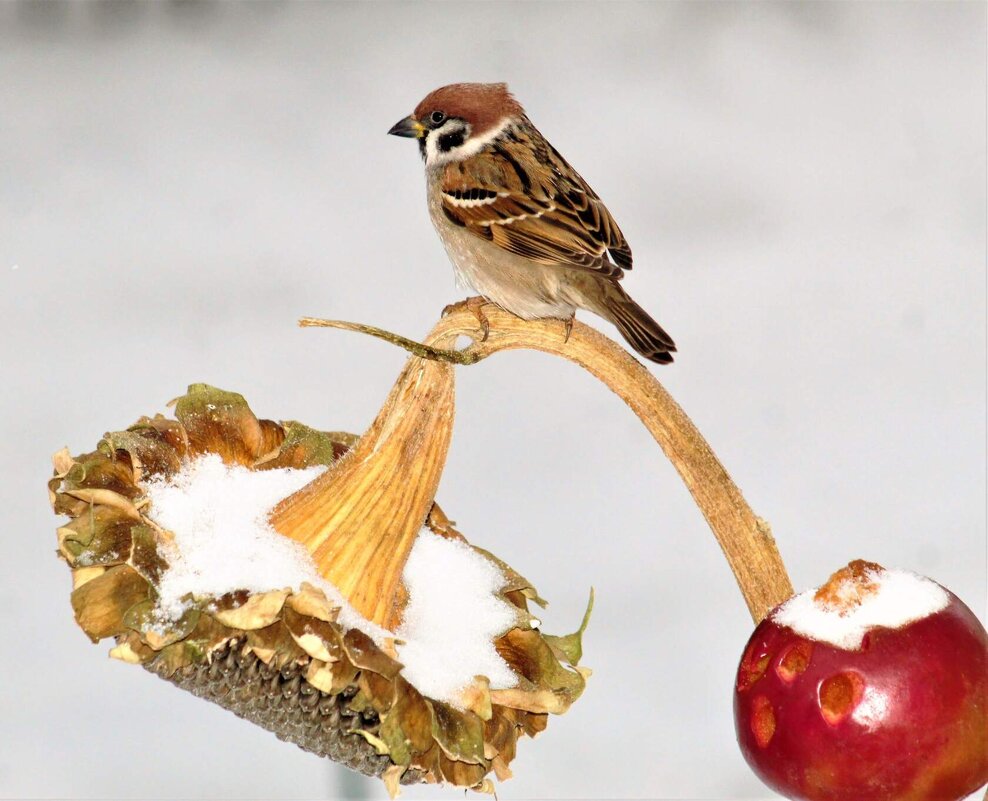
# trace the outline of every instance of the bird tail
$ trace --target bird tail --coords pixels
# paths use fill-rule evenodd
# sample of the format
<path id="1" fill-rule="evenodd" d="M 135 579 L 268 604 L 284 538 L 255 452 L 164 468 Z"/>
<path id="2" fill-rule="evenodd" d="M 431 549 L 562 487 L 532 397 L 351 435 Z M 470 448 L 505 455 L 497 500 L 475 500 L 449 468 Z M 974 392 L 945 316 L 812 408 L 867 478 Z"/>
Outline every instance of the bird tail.
<path id="1" fill-rule="evenodd" d="M 661 364 L 667 364 L 673 362 L 672 352 L 676 351 L 675 343 L 663 328 L 616 283 L 609 283 L 603 295 L 603 315 L 613 323 L 631 347 L 646 359 Z"/>

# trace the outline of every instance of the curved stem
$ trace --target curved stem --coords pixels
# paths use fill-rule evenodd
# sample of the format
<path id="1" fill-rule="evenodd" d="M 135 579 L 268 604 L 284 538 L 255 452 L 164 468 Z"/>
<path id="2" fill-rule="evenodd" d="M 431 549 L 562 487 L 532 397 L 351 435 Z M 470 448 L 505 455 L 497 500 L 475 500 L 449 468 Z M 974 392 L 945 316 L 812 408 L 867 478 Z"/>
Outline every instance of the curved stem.
<path id="1" fill-rule="evenodd" d="M 792 596 L 793 589 L 767 522 L 755 515 L 714 453 L 690 419 L 654 376 L 622 347 L 594 329 L 575 321 L 567 340 L 564 322 L 556 320 L 525 321 L 491 304 L 482 307 L 490 327 L 487 340 L 481 340 L 477 314 L 459 307 L 440 320 L 428 337 L 429 342 L 454 342 L 458 335 L 470 336 L 475 342 L 464 351 L 438 349 L 372 327 L 307 318 L 300 324 L 343 328 L 370 333 L 398 345 L 422 357 L 468 365 L 500 351 L 523 348 L 543 351 L 573 361 L 602 381 L 635 412 L 678 471 L 713 532 L 735 576 L 753 619 L 758 623 L 773 607 Z"/>
<path id="2" fill-rule="evenodd" d="M 392 632 L 398 627 L 406 599 L 401 574 L 415 541 L 432 508 L 448 450 L 454 419 L 454 374 L 442 347 L 456 340 L 434 339 L 436 347 L 423 345 L 370 327 L 346 325 L 342 327 L 381 335 L 426 358 L 410 358 L 371 425 L 342 460 L 278 504 L 270 514 L 270 523 L 278 532 L 299 542 L 309 551 L 319 571 L 366 620 Z"/>

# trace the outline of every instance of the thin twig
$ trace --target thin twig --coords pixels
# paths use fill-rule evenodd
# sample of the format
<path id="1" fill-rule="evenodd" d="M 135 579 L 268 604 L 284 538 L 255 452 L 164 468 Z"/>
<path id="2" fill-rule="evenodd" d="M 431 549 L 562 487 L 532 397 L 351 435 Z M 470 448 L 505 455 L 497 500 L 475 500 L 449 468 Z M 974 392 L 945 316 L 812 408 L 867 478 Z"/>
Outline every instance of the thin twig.
<path id="1" fill-rule="evenodd" d="M 462 351 L 454 349 L 437 348 L 374 326 L 350 322 L 308 317 L 299 319 L 299 327 L 324 327 L 358 332 L 378 338 L 400 347 L 416 356 L 430 360 L 463 365 L 473 364 L 483 358 L 469 348 Z"/>

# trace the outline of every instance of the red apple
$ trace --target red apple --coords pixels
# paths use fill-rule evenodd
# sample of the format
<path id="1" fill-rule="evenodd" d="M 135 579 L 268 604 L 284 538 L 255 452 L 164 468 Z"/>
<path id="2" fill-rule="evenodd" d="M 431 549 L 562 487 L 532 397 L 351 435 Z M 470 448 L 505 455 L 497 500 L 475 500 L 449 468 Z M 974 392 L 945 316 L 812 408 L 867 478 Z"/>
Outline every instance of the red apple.
<path id="1" fill-rule="evenodd" d="M 928 579 L 862 562 L 853 562 L 816 593 L 805 593 L 778 607 L 755 629 L 739 665 L 734 696 L 735 724 L 740 747 L 750 766 L 766 784 L 788 798 L 810 801 L 951 801 L 965 797 L 988 781 L 988 636 L 977 618 L 956 596 Z"/>

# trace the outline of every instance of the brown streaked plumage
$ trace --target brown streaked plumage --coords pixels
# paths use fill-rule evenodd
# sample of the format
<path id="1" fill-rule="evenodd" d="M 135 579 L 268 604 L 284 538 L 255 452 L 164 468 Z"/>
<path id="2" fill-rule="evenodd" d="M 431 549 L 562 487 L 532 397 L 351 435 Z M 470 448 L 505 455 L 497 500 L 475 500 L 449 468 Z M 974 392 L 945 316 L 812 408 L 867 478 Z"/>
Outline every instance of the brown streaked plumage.
<path id="1" fill-rule="evenodd" d="M 596 270 L 619 280 L 623 270 L 632 267 L 631 250 L 615 221 L 593 190 L 540 135 L 532 136 L 534 129 L 523 126 L 492 145 L 491 156 L 468 171 L 464 162 L 448 163 L 442 174 L 443 210 L 450 220 L 510 251 L 530 258 L 539 263 L 572 266 Z M 469 192 L 474 187 L 495 195 L 489 203 L 464 207 L 457 203 L 456 193 Z"/>
<path id="2" fill-rule="evenodd" d="M 395 125 L 389 133 L 417 138 L 426 166 L 430 215 L 461 282 L 519 317 L 571 319 L 577 308 L 587 309 L 614 323 L 631 346 L 646 358 L 659 363 L 669 363 L 676 348 L 671 338 L 619 285 L 625 271 L 632 268 L 632 252 L 616 222 L 595 192 L 533 125 L 504 84 L 455 84 L 432 91 L 418 106 L 414 114 Z"/>

